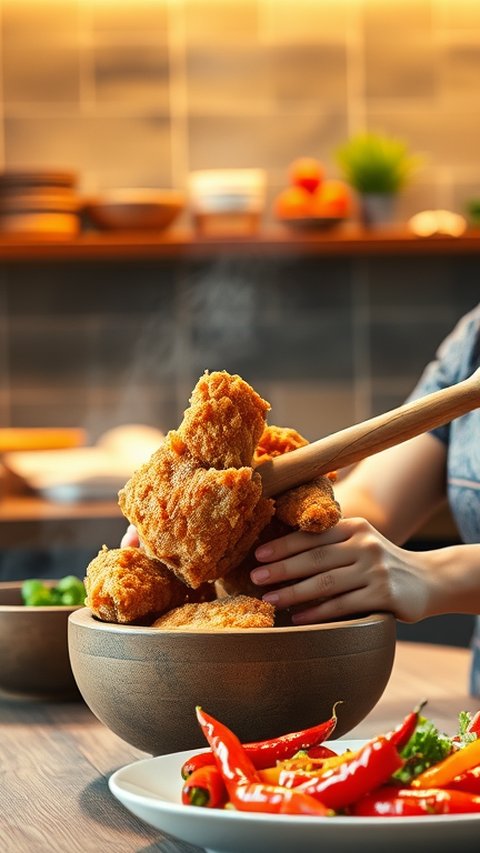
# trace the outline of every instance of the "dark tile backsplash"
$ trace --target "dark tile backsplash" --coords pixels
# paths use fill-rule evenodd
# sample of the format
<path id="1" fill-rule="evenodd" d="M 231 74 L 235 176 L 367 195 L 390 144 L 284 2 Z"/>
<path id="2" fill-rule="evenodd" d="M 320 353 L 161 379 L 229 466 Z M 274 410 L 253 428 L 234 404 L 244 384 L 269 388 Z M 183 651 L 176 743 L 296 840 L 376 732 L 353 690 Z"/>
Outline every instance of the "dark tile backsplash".
<path id="1" fill-rule="evenodd" d="M 448 207 L 462 212 L 467 199 L 480 193 L 479 122 L 480 11 L 472 0 L 415 0 L 295 0 L 121 0 L 0 0 L 0 36 L 2 81 L 0 167 L 70 167 L 78 171 L 81 193 L 117 186 L 186 186 L 188 171 L 201 168 L 258 166 L 267 170 L 267 223 L 273 197 L 285 181 L 289 162 L 302 154 L 321 157 L 331 177 L 338 175 L 334 150 L 349 134 L 364 127 L 398 134 L 426 158 L 413 183 L 400 195 L 397 214 L 402 219 L 425 207 Z M 300 255 L 267 260 L 247 250 L 207 262 L 109 263 L 80 262 L 7 264 L 0 269 L 0 424 L 5 425 L 87 424 L 94 435 L 120 422 L 141 420 L 166 429 L 178 424 L 195 380 L 204 369 L 225 369 L 245 375 L 272 403 L 272 420 L 295 426 L 312 438 L 401 403 L 452 323 L 478 301 L 478 258 L 366 258 L 304 259 Z"/>

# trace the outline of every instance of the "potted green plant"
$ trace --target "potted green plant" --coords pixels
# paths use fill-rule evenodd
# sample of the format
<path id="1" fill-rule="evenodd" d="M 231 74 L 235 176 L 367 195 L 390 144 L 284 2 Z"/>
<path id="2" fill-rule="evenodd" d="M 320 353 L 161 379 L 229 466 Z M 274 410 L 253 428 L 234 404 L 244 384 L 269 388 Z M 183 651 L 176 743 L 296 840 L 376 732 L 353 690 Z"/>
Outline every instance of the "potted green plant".
<path id="1" fill-rule="evenodd" d="M 336 158 L 345 179 L 357 192 L 360 199 L 362 218 L 365 224 L 370 225 L 390 222 L 393 217 L 396 198 L 399 192 L 408 184 L 421 161 L 419 156 L 411 154 L 406 143 L 401 139 L 372 132 L 363 132 L 350 138 L 336 149 Z"/>

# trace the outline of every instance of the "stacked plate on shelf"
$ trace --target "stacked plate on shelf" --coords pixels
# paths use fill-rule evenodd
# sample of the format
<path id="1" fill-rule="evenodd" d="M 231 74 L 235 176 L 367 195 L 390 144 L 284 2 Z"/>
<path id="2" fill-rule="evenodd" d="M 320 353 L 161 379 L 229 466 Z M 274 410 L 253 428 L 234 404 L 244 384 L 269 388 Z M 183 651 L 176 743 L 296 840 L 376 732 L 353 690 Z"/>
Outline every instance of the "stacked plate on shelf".
<path id="1" fill-rule="evenodd" d="M 0 173 L 0 234 L 19 235 L 26 237 L 47 237 L 68 239 L 78 234 L 80 226 L 80 203 L 76 192 L 77 176 L 74 171 L 36 170 L 7 170 Z"/>

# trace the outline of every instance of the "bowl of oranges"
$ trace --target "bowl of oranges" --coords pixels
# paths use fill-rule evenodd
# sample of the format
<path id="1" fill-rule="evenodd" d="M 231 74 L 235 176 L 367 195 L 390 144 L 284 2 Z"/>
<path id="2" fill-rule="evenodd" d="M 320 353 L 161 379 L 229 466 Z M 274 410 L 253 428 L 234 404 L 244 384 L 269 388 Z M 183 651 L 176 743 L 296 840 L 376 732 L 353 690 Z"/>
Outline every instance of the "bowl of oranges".
<path id="1" fill-rule="evenodd" d="M 327 178 L 325 168 L 320 161 L 312 157 L 300 157 L 293 161 L 288 168 L 289 184 L 274 198 L 273 211 L 276 219 L 283 224 L 299 229 L 313 230 L 330 228 L 343 222 L 351 217 L 354 211 L 354 200 L 351 189 L 345 182 L 337 179 Z"/>

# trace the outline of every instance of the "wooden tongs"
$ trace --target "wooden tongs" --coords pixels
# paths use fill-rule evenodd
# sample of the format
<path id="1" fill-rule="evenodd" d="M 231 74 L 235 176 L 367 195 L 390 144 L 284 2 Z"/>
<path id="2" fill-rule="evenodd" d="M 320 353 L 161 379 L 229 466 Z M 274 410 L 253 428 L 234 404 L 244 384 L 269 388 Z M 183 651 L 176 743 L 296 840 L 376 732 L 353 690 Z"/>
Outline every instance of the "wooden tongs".
<path id="1" fill-rule="evenodd" d="M 264 496 L 273 496 L 312 480 L 318 476 L 355 463 L 366 457 L 451 421 L 480 406 L 480 368 L 468 378 L 448 388 L 437 391 L 382 414 L 332 434 L 260 465 L 257 469 L 262 478 Z"/>

